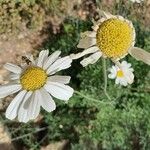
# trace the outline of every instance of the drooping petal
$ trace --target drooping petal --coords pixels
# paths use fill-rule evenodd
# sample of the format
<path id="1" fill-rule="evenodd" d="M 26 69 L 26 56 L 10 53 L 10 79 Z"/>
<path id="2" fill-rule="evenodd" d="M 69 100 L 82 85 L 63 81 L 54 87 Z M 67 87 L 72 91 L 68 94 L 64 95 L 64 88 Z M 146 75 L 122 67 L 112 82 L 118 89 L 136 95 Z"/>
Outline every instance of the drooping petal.
<path id="1" fill-rule="evenodd" d="M 51 112 L 56 109 L 56 105 L 54 101 L 48 92 L 43 88 L 41 88 L 40 91 L 39 97 L 41 105 L 47 112 Z"/>
<path id="2" fill-rule="evenodd" d="M 73 95 L 73 91 L 75 91 L 70 87 L 66 85 L 59 83 L 54 82 L 50 82 L 48 81 L 45 85 L 44 87 L 50 94 L 56 98 L 63 100 L 69 100 L 69 98 Z"/>
<path id="3" fill-rule="evenodd" d="M 100 49 L 96 46 L 92 46 L 94 47 L 91 47 L 87 49 L 86 49 L 82 52 L 76 54 L 72 54 L 69 56 L 73 59 L 77 59 L 84 56 L 85 55 L 92 53 L 94 53 L 98 51 Z"/>
<path id="4" fill-rule="evenodd" d="M 56 76 L 52 76 L 48 77 L 48 81 L 61 83 L 66 84 L 68 84 L 70 81 L 71 77 L 70 76 L 66 76 L 54 75 Z"/>
<path id="5" fill-rule="evenodd" d="M 19 93 L 12 101 L 8 107 L 6 111 L 6 118 L 10 119 L 11 120 L 15 119 L 16 118 L 19 107 L 24 98 L 24 97 L 27 92 L 27 91 L 24 90 L 20 92 Z"/>
<path id="6" fill-rule="evenodd" d="M 6 84 L 8 85 L 4 85 L 0 86 L 0 98 L 3 98 L 9 95 L 13 94 L 17 92 L 22 88 L 20 84 Z"/>
<path id="7" fill-rule="evenodd" d="M 29 91 L 25 96 L 23 101 L 18 110 L 18 121 L 20 122 L 24 122 L 25 123 L 29 121 L 30 119 L 30 115 L 28 113 L 28 108 L 25 108 L 24 106 L 26 102 L 26 101 L 30 101 L 31 97 L 31 96 L 33 92 Z"/>
<path id="8" fill-rule="evenodd" d="M 104 10 L 100 10 L 98 11 L 99 15 L 100 15 L 105 18 L 107 19 L 115 17 L 111 14 L 111 13 L 103 11 Z"/>
<path id="9" fill-rule="evenodd" d="M 122 67 L 121 63 L 117 60 L 111 59 L 113 63 L 114 61 L 115 65 L 115 68 L 121 69 Z"/>
<path id="10" fill-rule="evenodd" d="M 87 37 L 96 38 L 96 32 L 94 31 L 87 31 L 82 33 L 81 34 L 81 38 Z"/>
<path id="11" fill-rule="evenodd" d="M 134 47 L 132 49 L 131 48 L 129 52 L 131 56 L 138 60 L 142 61 L 147 64 L 150 65 L 150 53 L 140 48 Z"/>
<path id="12" fill-rule="evenodd" d="M 96 38 L 91 38 L 93 37 L 84 36 L 86 37 L 81 38 L 78 45 L 77 46 L 78 48 L 82 48 L 86 49 L 96 44 Z"/>
<path id="13" fill-rule="evenodd" d="M 61 53 L 61 51 L 56 51 L 50 55 L 46 60 L 44 63 L 43 68 L 44 69 L 46 70 L 54 61 L 56 61 Z"/>
<path id="14" fill-rule="evenodd" d="M 93 31 L 97 32 L 98 28 L 99 28 L 99 24 L 97 22 L 93 21 L 93 26 L 91 27 L 93 30 Z"/>
<path id="15" fill-rule="evenodd" d="M 47 74 L 50 75 L 51 75 L 61 70 L 69 68 L 71 66 L 72 60 L 69 56 L 67 56 L 56 60 L 47 70 Z"/>
<path id="16" fill-rule="evenodd" d="M 20 67 L 11 63 L 6 63 L 4 66 L 5 69 L 9 70 L 9 71 L 17 74 L 21 74 L 22 70 Z"/>
<path id="17" fill-rule="evenodd" d="M 44 63 L 44 62 L 48 57 L 49 51 L 48 50 L 44 50 L 40 52 L 37 63 L 37 66 L 42 67 Z"/>
<path id="18" fill-rule="evenodd" d="M 97 52 L 84 59 L 80 62 L 83 67 L 85 67 L 90 64 L 93 64 L 98 61 L 98 60 L 102 55 L 102 53 L 101 52 Z"/>

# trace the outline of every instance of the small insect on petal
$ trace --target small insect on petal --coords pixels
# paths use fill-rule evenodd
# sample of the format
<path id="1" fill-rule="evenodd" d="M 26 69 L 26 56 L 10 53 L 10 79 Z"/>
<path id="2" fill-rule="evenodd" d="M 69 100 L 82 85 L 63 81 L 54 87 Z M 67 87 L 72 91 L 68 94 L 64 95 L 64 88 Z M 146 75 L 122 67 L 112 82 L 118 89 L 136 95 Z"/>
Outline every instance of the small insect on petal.
<path id="1" fill-rule="evenodd" d="M 54 111 L 56 107 L 56 105 L 52 97 L 53 96 L 59 99 L 66 101 L 68 101 L 73 94 L 74 90 L 69 86 L 66 84 L 69 84 L 71 76 L 64 76 L 56 75 L 52 76 L 52 75 L 61 70 L 67 69 L 71 66 L 72 60 L 69 55 L 61 58 L 59 55 L 60 55 L 61 51 L 56 51 L 52 53 L 48 58 L 49 50 L 44 50 L 39 53 L 39 57 L 34 61 L 34 59 L 32 55 L 32 59 L 28 59 L 31 57 L 23 56 L 22 59 L 24 60 L 26 64 L 20 67 L 10 63 L 5 64 L 5 68 L 11 72 L 12 72 L 10 78 L 14 81 L 10 84 L 2 85 L 0 85 L 0 98 L 3 98 L 9 95 L 19 92 L 15 98 L 12 101 L 8 107 L 6 111 L 6 117 L 12 120 L 17 118 L 19 122 L 23 122 L 25 123 L 36 118 L 39 115 L 41 107 L 47 111 L 50 112 Z M 48 85 L 46 89 L 42 87 L 46 87 L 47 84 Z"/>

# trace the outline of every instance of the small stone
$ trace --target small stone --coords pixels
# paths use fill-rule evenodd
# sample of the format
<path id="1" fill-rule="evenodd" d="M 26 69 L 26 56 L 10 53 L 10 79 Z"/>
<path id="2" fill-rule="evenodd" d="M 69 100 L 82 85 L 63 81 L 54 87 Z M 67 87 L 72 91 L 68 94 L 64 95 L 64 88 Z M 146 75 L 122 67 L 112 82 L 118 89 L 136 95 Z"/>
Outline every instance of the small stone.
<path id="1" fill-rule="evenodd" d="M 3 150 L 14 150 L 14 148 L 12 144 L 10 136 L 8 132 L 5 127 L 1 124 L 0 125 L 0 149 Z"/>

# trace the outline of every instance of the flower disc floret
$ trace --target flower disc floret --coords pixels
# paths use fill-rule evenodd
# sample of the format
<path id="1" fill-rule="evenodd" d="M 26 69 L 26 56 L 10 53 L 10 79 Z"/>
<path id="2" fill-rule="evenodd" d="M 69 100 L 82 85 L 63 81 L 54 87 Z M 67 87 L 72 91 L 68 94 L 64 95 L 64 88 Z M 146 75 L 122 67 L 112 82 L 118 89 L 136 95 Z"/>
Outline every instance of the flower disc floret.
<path id="1" fill-rule="evenodd" d="M 103 53 L 105 55 L 110 58 L 114 58 L 116 59 L 121 57 L 128 53 L 128 49 L 131 47 L 133 40 L 133 32 L 134 32 L 132 28 L 127 21 L 115 18 L 112 18 L 105 21 L 101 24 L 99 26 L 96 37 L 97 45 L 99 48 Z"/>
<path id="2" fill-rule="evenodd" d="M 45 71 L 41 68 L 37 67 L 30 67 L 26 69 L 21 76 L 20 81 L 22 85 L 23 89 L 27 90 L 28 91 L 33 91 L 39 89 L 45 84 L 47 79 L 47 75 Z"/>
<path id="3" fill-rule="evenodd" d="M 117 73 L 117 77 L 121 77 L 119 78 L 124 77 L 124 74 L 122 70 L 118 70 Z"/>

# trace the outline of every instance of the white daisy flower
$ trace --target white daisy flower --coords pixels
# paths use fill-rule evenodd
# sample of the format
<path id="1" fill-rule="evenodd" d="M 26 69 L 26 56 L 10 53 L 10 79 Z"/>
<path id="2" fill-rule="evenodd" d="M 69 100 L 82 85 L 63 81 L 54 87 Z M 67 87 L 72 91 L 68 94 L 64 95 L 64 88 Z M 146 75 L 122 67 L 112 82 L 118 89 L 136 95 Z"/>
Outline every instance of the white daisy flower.
<path id="1" fill-rule="evenodd" d="M 109 69 L 110 73 L 108 76 L 110 79 L 115 79 L 115 83 L 118 84 L 125 86 L 129 85 L 127 84 L 132 84 L 134 80 L 134 76 L 133 71 L 134 71 L 132 67 L 131 69 L 131 64 L 126 62 L 127 61 L 123 61 L 120 65 L 120 67 L 119 67 L 116 65 Z"/>
<path id="2" fill-rule="evenodd" d="M 101 11 L 100 12 L 103 16 L 103 18 L 96 22 L 94 22 L 93 31 L 87 31 L 83 33 L 82 32 L 81 39 L 78 44 L 77 47 L 79 48 L 83 48 L 84 50 L 83 52 L 76 54 L 72 54 L 69 56 L 73 59 L 77 59 L 84 56 L 88 54 L 90 54 L 90 56 L 84 59 L 80 62 L 84 67 L 88 65 L 88 64 L 92 64 L 96 62 L 101 56 L 105 58 L 109 58 L 114 62 L 116 62 L 127 55 L 128 53 L 135 58 L 144 62 L 149 65 L 150 65 L 150 53 L 149 53 L 145 51 L 140 48 L 134 47 L 135 41 L 135 30 L 131 21 L 125 19 L 121 16 L 115 16 L 105 12 Z"/>
<path id="3" fill-rule="evenodd" d="M 134 3 L 137 2 L 135 3 L 140 3 L 145 0 L 129 0 Z"/>
<path id="4" fill-rule="evenodd" d="M 13 73 L 10 75 L 12 83 L 5 85 L 1 85 L 0 88 L 0 98 L 3 98 L 9 95 L 14 93 L 19 92 L 15 98 L 12 101 L 8 107 L 6 111 L 6 117 L 11 120 L 15 119 L 16 117 L 21 122 L 27 122 L 32 119 L 34 119 L 39 115 L 41 106 L 44 109 L 49 112 L 55 110 L 56 106 L 55 102 L 52 98 L 52 96 L 61 100 L 68 101 L 69 99 L 73 94 L 73 89 L 67 85 L 65 84 L 68 84 L 70 80 L 70 76 L 66 76 L 54 75 L 56 72 L 69 68 L 71 65 L 72 59 L 68 56 L 60 58 L 60 51 L 57 51 L 48 56 L 49 52 L 48 50 L 44 50 L 40 52 L 38 59 L 34 61 L 33 56 L 30 56 L 30 65 L 23 65 L 23 67 L 20 67 L 10 63 L 5 64 L 4 67 L 11 72 Z"/>

